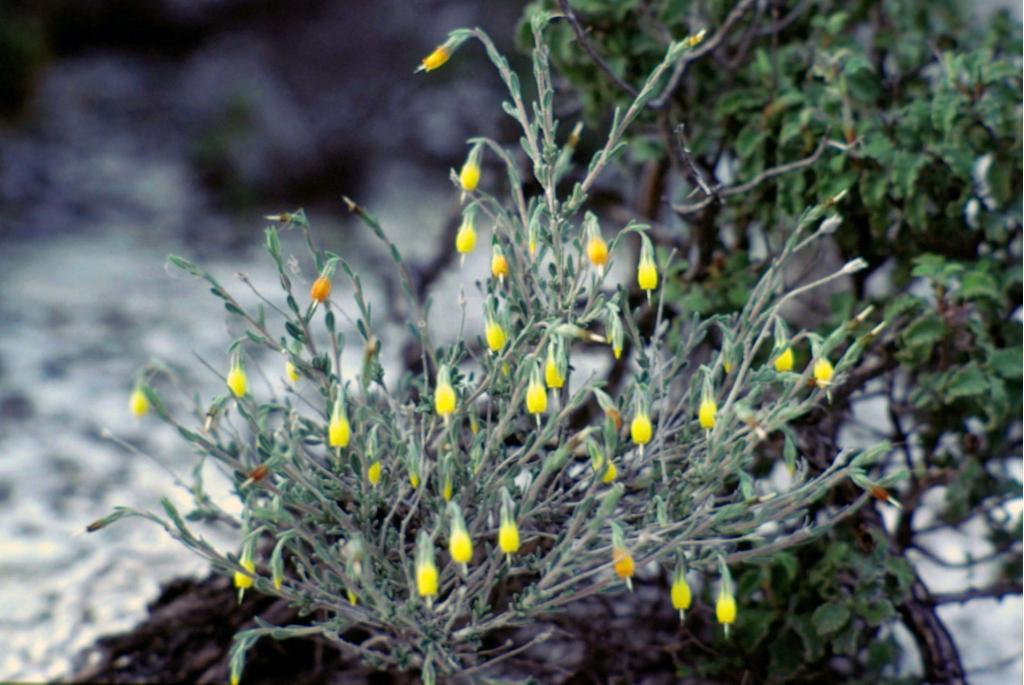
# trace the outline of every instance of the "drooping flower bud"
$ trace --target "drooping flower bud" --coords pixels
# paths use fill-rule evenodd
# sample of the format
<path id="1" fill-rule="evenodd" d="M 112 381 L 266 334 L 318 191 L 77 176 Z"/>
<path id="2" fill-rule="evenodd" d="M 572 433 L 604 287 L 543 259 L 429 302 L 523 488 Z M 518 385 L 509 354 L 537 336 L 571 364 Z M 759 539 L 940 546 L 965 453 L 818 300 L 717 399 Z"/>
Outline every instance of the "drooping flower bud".
<path id="1" fill-rule="evenodd" d="M 512 513 L 513 507 L 510 495 L 507 490 L 503 488 L 501 493 L 502 499 L 501 513 L 498 540 L 499 547 L 509 561 L 512 554 L 514 554 L 518 551 L 520 544 L 520 537 L 518 527 Z"/>
<path id="2" fill-rule="evenodd" d="M 818 387 L 824 389 L 830 385 L 834 374 L 834 368 L 827 358 L 821 357 L 815 361 L 813 368 L 813 375 Z"/>
<path id="3" fill-rule="evenodd" d="M 488 347 L 493 353 L 497 353 L 501 351 L 507 342 L 507 336 L 505 331 L 500 322 L 493 318 L 488 318 L 485 324 L 485 336 Z"/>
<path id="4" fill-rule="evenodd" d="M 492 249 L 491 268 L 492 277 L 496 278 L 502 281 L 509 275 L 509 264 L 499 245 L 495 244 Z"/>
<path id="5" fill-rule="evenodd" d="M 471 148 L 470 152 L 459 173 L 459 179 L 460 185 L 464 193 L 470 193 L 476 190 L 481 176 L 480 159 L 482 150 L 482 146 L 478 143 Z"/>
<path id="6" fill-rule="evenodd" d="M 141 383 L 136 385 L 129 398 L 129 407 L 132 414 L 136 417 L 141 417 L 148 413 L 150 406 L 149 401 L 142 389 Z"/>
<path id="7" fill-rule="evenodd" d="M 783 373 L 792 371 L 794 363 L 794 356 L 792 348 L 787 345 L 784 349 L 775 356 L 773 364 L 776 371 L 780 373 Z"/>
<path id="8" fill-rule="evenodd" d="M 692 592 L 686 578 L 685 568 L 681 563 L 675 571 L 671 587 L 671 601 L 674 609 L 679 610 L 680 620 L 683 621 L 685 617 L 685 611 L 691 606 L 692 600 Z"/>
<path id="9" fill-rule="evenodd" d="M 623 534 L 621 528 L 614 522 L 612 522 L 612 553 L 613 567 L 617 575 L 625 581 L 629 590 L 632 591 L 632 579 L 635 569 L 635 562 L 633 557 L 625 543 Z"/>
<path id="10" fill-rule="evenodd" d="M 541 415 L 547 410 L 547 394 L 545 389 L 540 380 L 540 372 L 535 364 L 527 390 L 525 401 L 526 408 L 529 414 L 536 416 L 539 424 Z"/>
<path id="11" fill-rule="evenodd" d="M 236 398 L 241 398 L 245 396 L 247 392 L 247 375 L 242 367 L 241 356 L 236 353 L 233 358 L 229 372 L 226 379 L 226 384 Z"/>
<path id="12" fill-rule="evenodd" d="M 456 405 L 456 394 L 450 382 L 448 366 L 444 365 L 439 371 L 435 393 L 435 408 L 438 415 L 446 419 L 455 411 Z"/>
<path id="13" fill-rule="evenodd" d="M 439 575 L 434 559 L 434 548 L 433 543 L 426 531 L 421 530 L 419 534 L 415 564 L 415 573 L 418 596 L 425 598 L 429 607 L 438 590 L 438 583 Z"/>
<path id="14" fill-rule="evenodd" d="M 470 205 L 464 213 L 462 223 L 456 235 L 455 245 L 457 252 L 461 255 L 463 260 L 465 255 L 473 251 L 475 247 L 477 239 L 475 224 L 475 205 Z"/>
<path id="15" fill-rule="evenodd" d="M 649 238 L 642 234 L 641 237 L 641 251 L 637 274 L 637 279 L 639 287 L 643 290 L 648 292 L 648 297 L 650 297 L 650 292 L 658 287 L 658 273 L 654 258 L 654 250 Z"/>
<path id="16" fill-rule="evenodd" d="M 350 426 L 345 407 L 344 401 L 339 390 L 339 395 L 335 401 L 333 408 L 328 431 L 329 444 L 331 447 L 342 448 L 347 447 L 351 434 Z"/>
<path id="17" fill-rule="evenodd" d="M 714 399 L 707 395 L 700 402 L 698 413 L 698 418 L 700 426 L 707 430 L 711 430 L 716 425 L 717 405 Z"/>
<path id="18" fill-rule="evenodd" d="M 561 336 L 554 336 L 548 346 L 547 359 L 546 357 L 544 374 L 547 387 L 551 389 L 559 389 L 563 387 L 565 383 L 565 376 L 568 364 L 566 358 L 564 342 Z"/>
<path id="19" fill-rule="evenodd" d="M 464 572 L 473 555 L 473 545 L 458 505 L 454 502 L 449 502 L 449 508 L 451 520 L 449 543 L 449 551 L 453 561 L 461 565 Z"/>

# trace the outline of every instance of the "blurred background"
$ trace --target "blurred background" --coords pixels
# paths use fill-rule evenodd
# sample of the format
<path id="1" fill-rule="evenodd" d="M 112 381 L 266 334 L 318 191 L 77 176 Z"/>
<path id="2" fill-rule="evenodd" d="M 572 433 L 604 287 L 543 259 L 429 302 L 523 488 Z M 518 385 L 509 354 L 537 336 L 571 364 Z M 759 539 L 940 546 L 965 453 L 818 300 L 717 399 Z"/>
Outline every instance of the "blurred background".
<path id="1" fill-rule="evenodd" d="M 0 0 L 0 579 L 0 680 L 55 679 L 70 673 L 76 655 L 101 635 L 129 628 L 142 618 L 162 583 L 181 574 L 204 574 L 207 565 L 149 524 L 130 521 L 90 536 L 81 534 L 87 524 L 123 504 L 151 510 L 165 495 L 184 505 L 187 499 L 170 474 L 188 480 L 194 459 L 162 424 L 132 419 L 126 405 L 137 368 L 153 360 L 168 364 L 188 387 L 212 396 L 220 381 L 194 361 L 193 353 L 223 368 L 227 343 L 238 331 L 226 325 L 223 308 L 199 283 L 165 267 L 168 253 L 197 260 L 241 296 L 245 288 L 231 276 L 239 270 L 272 289 L 276 273 L 262 251 L 263 215 L 304 207 L 324 244 L 361 268 L 369 291 L 387 312 L 387 285 L 373 276 L 388 257 L 359 224 L 349 219 L 340 198 L 347 194 L 379 215 L 407 258 L 428 265 L 457 216 L 458 202 L 447 175 L 465 159 L 466 138 L 480 134 L 513 141 L 509 120 L 500 110 L 500 83 L 477 46 L 436 73 L 412 75 L 419 61 L 455 27 L 481 25 L 508 55 L 523 3 L 512 0 Z M 955 608 L 969 614 L 952 626 L 970 662 L 993 664 L 978 676 L 986 682 L 1020 681 L 1020 599 L 1013 596 L 995 610 L 987 602 Z M 457 295 L 457 280 L 440 280 L 434 322 L 443 321 Z M 268 366 L 267 384 L 279 383 L 280 370 Z M 984 636 L 976 633 L 980 611 L 986 615 Z M 395 366 L 401 350 L 384 348 Z"/>

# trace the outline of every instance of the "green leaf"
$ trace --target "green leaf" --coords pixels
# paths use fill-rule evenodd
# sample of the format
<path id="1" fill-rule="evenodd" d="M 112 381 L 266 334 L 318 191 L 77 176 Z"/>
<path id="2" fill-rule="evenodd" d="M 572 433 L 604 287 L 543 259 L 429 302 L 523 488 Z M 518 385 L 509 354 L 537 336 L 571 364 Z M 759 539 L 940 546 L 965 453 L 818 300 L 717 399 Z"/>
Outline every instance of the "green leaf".
<path id="1" fill-rule="evenodd" d="M 922 318 L 919 318 L 907 327 L 903 334 L 903 343 L 909 347 L 929 347 L 935 344 L 946 336 L 946 327 L 936 313 L 930 312 Z"/>
<path id="2" fill-rule="evenodd" d="M 984 271 L 978 269 L 967 272 L 962 279 L 959 294 L 963 297 L 969 299 L 980 297 L 987 297 L 999 302 L 1001 295 L 997 283 L 992 275 Z"/>
<path id="3" fill-rule="evenodd" d="M 812 621 L 815 629 L 822 635 L 829 635 L 836 632 L 845 625 L 849 618 L 851 613 L 849 609 L 846 605 L 835 603 L 830 603 L 819 606 L 812 615 Z"/>
<path id="4" fill-rule="evenodd" d="M 946 387 L 946 394 L 948 398 L 955 399 L 983 394 L 989 390 L 989 383 L 987 378 L 973 362 L 961 369 L 954 374 Z"/>
<path id="5" fill-rule="evenodd" d="M 988 358 L 988 364 L 997 375 L 1003 378 L 1010 379 L 1021 379 L 1024 354 L 1024 348 L 1020 346 L 1003 349 L 994 349 L 989 351 Z"/>

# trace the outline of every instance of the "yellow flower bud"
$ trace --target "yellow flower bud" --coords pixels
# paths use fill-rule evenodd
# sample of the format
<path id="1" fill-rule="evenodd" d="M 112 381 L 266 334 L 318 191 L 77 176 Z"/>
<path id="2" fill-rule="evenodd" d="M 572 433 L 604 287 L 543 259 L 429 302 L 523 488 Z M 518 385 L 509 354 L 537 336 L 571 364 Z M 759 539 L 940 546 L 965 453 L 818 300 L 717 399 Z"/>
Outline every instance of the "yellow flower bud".
<path id="1" fill-rule="evenodd" d="M 638 283 L 641 289 L 647 291 L 655 290 L 658 284 L 658 274 L 657 269 L 653 261 L 646 260 L 642 260 L 639 265 L 637 275 Z"/>
<path id="2" fill-rule="evenodd" d="M 710 398 L 704 398 L 700 404 L 698 414 L 699 423 L 702 428 L 709 430 L 713 428 L 716 422 L 717 406 L 714 400 Z"/>
<path id="3" fill-rule="evenodd" d="M 722 592 L 719 596 L 716 605 L 716 616 L 719 623 L 728 626 L 735 622 L 737 611 L 735 599 L 730 592 Z"/>
<path id="4" fill-rule="evenodd" d="M 432 560 L 428 560 L 417 564 L 416 572 L 417 590 L 421 597 L 431 597 L 436 595 L 438 591 L 438 572 L 436 566 Z"/>
<path id="5" fill-rule="evenodd" d="M 291 361 L 287 361 L 285 370 L 287 378 L 293 383 L 297 382 L 301 378 L 296 367 Z"/>
<path id="6" fill-rule="evenodd" d="M 380 461 L 374 461 L 367 470 L 367 478 L 371 486 L 376 487 L 379 483 L 381 478 L 382 468 Z"/>
<path id="7" fill-rule="evenodd" d="M 343 448 L 347 446 L 349 442 L 351 432 L 349 423 L 347 418 L 344 414 L 333 416 L 329 425 L 329 446 Z"/>
<path id="8" fill-rule="evenodd" d="M 503 253 L 496 247 L 492 253 L 491 266 L 492 277 L 502 279 L 509 275 L 509 265 L 507 260 Z"/>
<path id="9" fill-rule="evenodd" d="M 628 581 L 632 578 L 635 569 L 635 565 L 633 557 L 628 550 L 621 548 L 615 548 L 613 551 L 613 564 L 616 574 L 621 578 Z"/>
<path id="10" fill-rule="evenodd" d="M 445 64 L 449 59 L 451 55 L 449 48 L 445 45 L 439 46 L 428 55 L 422 59 L 420 68 L 416 70 L 429 72 L 439 68 Z"/>
<path id="11" fill-rule="evenodd" d="M 632 420 L 630 429 L 632 441 L 638 445 L 645 445 L 651 440 L 652 434 L 652 425 L 649 416 L 644 412 L 640 412 Z"/>
<path id="12" fill-rule="evenodd" d="M 485 336 L 488 347 L 493 352 L 497 353 L 504 347 L 507 341 L 507 337 L 502 325 L 493 319 L 488 318 L 485 325 Z"/>
<path id="13" fill-rule="evenodd" d="M 531 236 L 528 239 L 528 253 L 531 258 L 535 256 L 537 249 L 537 242 L 535 237 Z"/>
<path id="14" fill-rule="evenodd" d="M 464 255 L 472 252 L 476 244 L 476 233 L 474 225 L 471 218 L 466 217 L 456 235 L 456 249 L 460 254 Z"/>
<path id="15" fill-rule="evenodd" d="M 791 347 L 787 346 L 782 352 L 775 357 L 774 362 L 774 367 L 776 371 L 781 373 L 792 371 L 794 362 L 794 355 Z"/>
<path id="16" fill-rule="evenodd" d="M 325 275 L 320 275 L 313 283 L 310 290 L 310 295 L 311 299 L 317 302 L 324 302 L 330 294 L 332 285 L 330 278 Z"/>
<path id="17" fill-rule="evenodd" d="M 547 394 L 545 389 L 539 382 L 531 381 L 526 394 L 526 407 L 529 414 L 538 415 L 544 413 L 547 408 Z"/>
<path id="18" fill-rule="evenodd" d="M 415 489 L 419 487 L 420 481 L 418 473 L 414 472 L 409 472 L 409 481 L 412 488 Z"/>
<path id="19" fill-rule="evenodd" d="M 438 375 L 438 384 L 435 391 L 435 408 L 438 415 L 446 418 L 454 412 L 456 407 L 456 397 L 455 392 L 450 383 L 447 368 L 442 368 Z"/>
<path id="20" fill-rule="evenodd" d="M 350 589 L 347 589 L 347 598 L 350 604 L 353 606 L 357 605 L 358 598 L 354 591 Z"/>
<path id="21" fill-rule="evenodd" d="M 549 352 L 546 360 L 545 369 L 545 382 L 549 389 L 559 389 L 563 387 L 565 380 L 558 367 L 558 364 L 553 355 Z"/>
<path id="22" fill-rule="evenodd" d="M 471 158 L 465 162 L 460 171 L 459 178 L 460 184 L 464 192 L 472 192 L 477 188 L 481 175 L 481 171 L 479 165 L 475 160 Z"/>
<path id="23" fill-rule="evenodd" d="M 691 607 L 692 597 L 691 589 L 684 574 L 677 574 L 673 581 L 671 588 L 671 601 L 674 608 L 679 611 L 682 619 L 683 612 Z"/>
<path id="24" fill-rule="evenodd" d="M 833 377 L 834 371 L 832 364 L 826 358 L 820 358 L 815 361 L 813 368 L 813 375 L 819 388 L 825 388 L 830 384 Z"/>
<path id="25" fill-rule="evenodd" d="M 239 571 L 235 571 L 233 579 L 235 587 L 243 590 L 252 587 L 254 581 L 251 575 Z M 244 555 L 238 564 L 251 574 L 255 573 L 255 566 L 253 560 Z"/>
<path id="26" fill-rule="evenodd" d="M 227 376 L 226 383 L 229 388 L 235 397 L 240 398 L 244 397 L 247 392 L 247 376 L 245 372 L 241 367 L 240 362 L 236 359 L 231 368 Z"/>
<path id="27" fill-rule="evenodd" d="M 617 469 L 614 463 L 609 460 L 604 474 L 601 481 L 605 484 L 611 484 L 616 479 L 617 475 Z"/>
<path id="28" fill-rule="evenodd" d="M 514 521 L 505 521 L 500 525 L 498 540 L 500 549 L 507 555 L 513 554 L 518 551 L 520 544 L 520 538 L 518 528 Z"/>
<path id="29" fill-rule="evenodd" d="M 449 542 L 449 551 L 453 560 L 457 563 L 462 564 L 466 564 L 471 560 L 473 552 L 472 542 L 469 535 L 463 528 L 460 527 L 453 530 Z"/>
<path id="30" fill-rule="evenodd" d="M 731 373 L 733 369 L 733 364 L 727 359 L 722 361 L 722 365 L 724 373 L 727 374 Z"/>
<path id="31" fill-rule="evenodd" d="M 139 387 L 133 390 L 130 396 L 129 407 L 132 414 L 137 417 L 141 417 L 148 413 L 150 406 L 150 404 L 146 396 Z"/>
<path id="32" fill-rule="evenodd" d="M 453 493 L 453 485 L 450 477 L 446 477 L 443 486 L 442 493 L 443 499 L 447 502 L 451 500 Z"/>
<path id="33" fill-rule="evenodd" d="M 589 239 L 586 248 L 588 259 L 593 267 L 602 268 L 607 264 L 608 258 L 608 246 L 604 239 L 595 235 Z"/>

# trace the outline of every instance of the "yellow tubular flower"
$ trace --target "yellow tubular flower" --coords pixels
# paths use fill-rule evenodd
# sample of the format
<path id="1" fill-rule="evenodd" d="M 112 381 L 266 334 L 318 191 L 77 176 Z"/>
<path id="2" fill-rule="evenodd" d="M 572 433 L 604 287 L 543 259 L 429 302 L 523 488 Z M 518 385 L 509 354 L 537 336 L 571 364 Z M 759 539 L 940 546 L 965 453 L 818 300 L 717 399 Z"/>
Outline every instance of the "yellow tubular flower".
<path id="1" fill-rule="evenodd" d="M 438 375 L 438 383 L 435 393 L 435 408 L 438 415 L 447 418 L 455 411 L 456 405 L 456 397 L 455 392 L 450 383 L 447 369 L 445 366 Z"/>
<path id="2" fill-rule="evenodd" d="M 148 413 L 150 406 L 148 399 L 141 389 L 137 387 L 133 391 L 130 396 L 129 403 L 129 407 L 132 414 L 137 417 L 141 417 Z"/>
<path id="3" fill-rule="evenodd" d="M 473 552 L 472 542 L 469 535 L 463 528 L 460 527 L 453 530 L 449 542 L 449 551 L 453 560 L 457 563 L 462 564 L 466 564 L 471 560 Z"/>
<path id="4" fill-rule="evenodd" d="M 507 337 L 502 325 L 493 319 L 488 318 L 485 325 L 485 336 L 487 344 L 490 350 L 495 353 L 499 352 L 505 345 L 507 341 Z"/>
<path id="5" fill-rule="evenodd" d="M 495 248 L 492 254 L 491 267 L 491 273 L 494 278 L 503 279 L 509 274 L 509 265 L 507 259 L 499 249 Z"/>
<path id="6" fill-rule="evenodd" d="M 254 581 L 251 575 L 238 571 L 236 571 L 233 578 L 234 586 L 239 589 L 243 590 L 252 587 Z M 255 573 L 255 566 L 253 561 L 244 556 L 238 564 L 251 574 Z"/>
<path id="7" fill-rule="evenodd" d="M 775 357 L 774 364 L 775 370 L 780 373 L 792 371 L 794 360 L 793 352 L 791 347 L 787 346 L 782 352 Z"/>
<path id="8" fill-rule="evenodd" d="M 460 184 L 464 192 L 472 192 L 477 188 L 481 175 L 481 171 L 479 165 L 475 160 L 471 158 L 465 162 L 460 171 L 459 178 Z"/>
<path id="9" fill-rule="evenodd" d="M 830 384 L 833 377 L 834 371 L 832 364 L 826 358 L 820 358 L 815 361 L 813 368 L 813 375 L 819 388 L 825 388 Z"/>
<path id="10" fill-rule="evenodd" d="M 607 264 L 608 258 L 608 246 L 604 239 L 599 236 L 594 236 L 589 239 L 586 249 L 588 258 L 592 266 L 602 269 Z"/>
<path id="11" fill-rule="evenodd" d="M 351 433 L 349 422 L 346 416 L 342 415 L 332 417 L 329 426 L 329 446 L 343 448 L 347 446 L 349 442 Z"/>
<path id="12" fill-rule="evenodd" d="M 632 420 L 630 429 L 632 441 L 638 445 L 645 445 L 651 440 L 652 434 L 652 425 L 649 416 L 644 412 L 640 412 Z"/>
<path id="13" fill-rule="evenodd" d="M 680 619 L 682 620 L 684 616 L 684 612 L 691 606 L 692 598 L 691 590 L 684 574 L 677 574 L 673 581 L 671 588 L 671 600 L 673 607 L 680 612 Z"/>
<path id="14" fill-rule="evenodd" d="M 737 615 L 737 609 L 735 599 L 730 592 L 722 592 L 719 596 L 716 605 L 716 616 L 719 623 L 725 626 L 728 631 L 728 626 L 734 623 Z"/>
<path id="15" fill-rule="evenodd" d="M 698 414 L 699 423 L 702 428 L 709 430 L 714 427 L 716 422 L 717 406 L 713 399 L 705 398 L 700 403 Z"/>
<path id="16" fill-rule="evenodd" d="M 436 595 L 438 591 L 438 572 L 436 566 L 432 560 L 417 563 L 416 571 L 417 591 L 421 597 L 432 597 Z"/>
<path id="17" fill-rule="evenodd" d="M 553 355 L 549 352 L 545 366 L 545 382 L 549 389 L 559 389 L 563 387 L 565 380 L 558 368 L 558 364 Z"/>
<path id="18" fill-rule="evenodd" d="M 547 394 L 543 386 L 537 382 L 531 381 L 526 394 L 526 407 L 529 414 L 535 415 L 539 415 L 545 412 L 547 408 Z"/>
<path id="19" fill-rule="evenodd" d="M 298 371 L 294 364 L 290 361 L 287 361 L 285 370 L 287 378 L 293 383 L 297 382 L 300 378 Z"/>
<path id="20" fill-rule="evenodd" d="M 498 541 L 500 550 L 507 555 L 515 554 L 518 550 L 520 545 L 520 539 L 518 527 L 514 521 L 503 521 L 499 529 Z"/>
<path id="21" fill-rule="evenodd" d="M 467 217 L 463 222 L 457 233 L 455 245 L 458 252 L 462 255 L 472 252 L 476 244 L 476 231 L 472 219 Z"/>
<path id="22" fill-rule="evenodd" d="M 639 266 L 637 276 L 639 285 L 642 290 L 648 291 L 656 289 L 658 284 L 658 272 L 653 262 L 641 262 Z"/>
<path id="23" fill-rule="evenodd" d="M 420 68 L 416 71 L 424 71 L 429 72 L 439 68 L 445 64 L 450 58 L 451 52 L 444 44 L 436 48 L 428 55 L 422 59 Z"/>
<path id="24" fill-rule="evenodd" d="M 241 367 L 240 361 L 237 358 L 233 363 L 227 376 L 226 383 L 228 387 L 236 398 L 241 398 L 245 396 L 247 392 L 247 377 L 245 372 Z"/>
<path id="25" fill-rule="evenodd" d="M 375 487 L 380 483 L 382 468 L 380 461 L 374 461 L 367 470 L 367 478 L 371 486 Z"/>

